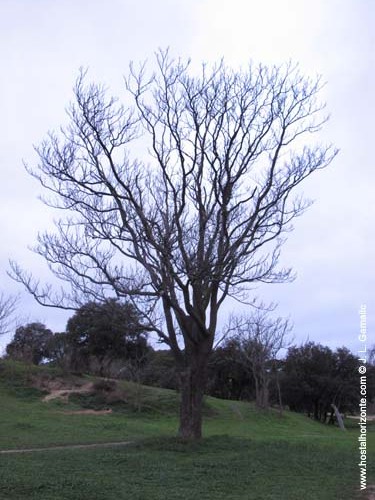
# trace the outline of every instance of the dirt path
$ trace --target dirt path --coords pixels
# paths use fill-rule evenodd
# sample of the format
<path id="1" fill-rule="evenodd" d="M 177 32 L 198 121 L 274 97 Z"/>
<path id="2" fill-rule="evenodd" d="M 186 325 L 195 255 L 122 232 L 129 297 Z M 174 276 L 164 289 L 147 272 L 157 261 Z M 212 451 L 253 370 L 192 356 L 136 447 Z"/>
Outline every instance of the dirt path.
<path id="1" fill-rule="evenodd" d="M 90 382 L 78 388 L 70 389 L 59 389 L 51 390 L 50 394 L 46 395 L 43 399 L 44 403 L 54 399 L 60 399 L 67 400 L 70 394 L 77 394 L 90 393 L 93 389 L 93 384 Z"/>
<path id="2" fill-rule="evenodd" d="M 70 410 L 59 412 L 67 415 L 105 415 L 110 414 L 112 413 L 112 409 L 97 410 L 89 409 L 85 409 L 81 410 L 74 410 L 68 411 Z"/>
<path id="3" fill-rule="evenodd" d="M 33 452 L 40 452 L 58 450 L 81 449 L 85 449 L 106 447 L 125 446 L 129 445 L 133 443 L 132 441 L 123 441 L 121 442 L 117 442 L 95 443 L 89 444 L 67 445 L 62 445 L 49 447 L 37 448 L 13 449 L 4 450 L 0 450 L 0 454 L 28 453 Z"/>

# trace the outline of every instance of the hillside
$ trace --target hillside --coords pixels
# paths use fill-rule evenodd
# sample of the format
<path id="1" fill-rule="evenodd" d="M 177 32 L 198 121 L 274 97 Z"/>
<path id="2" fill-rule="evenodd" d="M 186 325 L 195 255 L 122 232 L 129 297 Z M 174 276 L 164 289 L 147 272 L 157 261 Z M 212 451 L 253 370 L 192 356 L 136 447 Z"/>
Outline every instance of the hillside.
<path id="1" fill-rule="evenodd" d="M 124 381 L 105 380 L 93 377 L 62 374 L 59 370 L 43 367 L 33 367 L 11 362 L 0 362 L 0 393 L 2 408 L 0 415 L 0 446 L 1 450 L 35 448 L 95 443 L 131 442 L 126 446 L 60 450 L 2 455 L 0 473 L 0 499 L 27 499 L 150 499 L 200 498 L 225 499 L 298 499 L 303 494 L 304 499 L 356 499 L 359 481 L 357 462 L 357 431 L 355 424 L 346 432 L 314 422 L 300 415 L 284 412 L 281 417 L 277 411 L 260 412 L 252 404 L 207 398 L 205 405 L 204 439 L 199 443 L 184 443 L 174 438 L 177 428 L 178 394 L 174 391 L 147 387 Z M 373 427 L 368 428 L 368 454 L 374 456 L 375 445 Z M 375 475 L 372 464 L 368 472 L 368 482 L 374 482 Z"/>

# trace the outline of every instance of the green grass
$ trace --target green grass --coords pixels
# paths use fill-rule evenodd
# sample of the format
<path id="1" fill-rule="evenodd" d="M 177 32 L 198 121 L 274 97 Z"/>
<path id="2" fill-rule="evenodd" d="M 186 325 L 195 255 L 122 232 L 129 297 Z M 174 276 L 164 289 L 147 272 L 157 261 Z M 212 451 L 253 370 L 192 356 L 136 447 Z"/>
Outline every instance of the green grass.
<path id="1" fill-rule="evenodd" d="M 47 403 L 40 401 L 44 393 L 30 386 L 30 380 L 40 373 L 52 378 L 59 375 L 57 371 L 35 368 L 28 368 L 16 363 L 2 363 L 0 370 L 0 449 L 130 440 L 131 446 L 89 449 L 55 450 L 22 454 L 0 455 L 0 499 L 9 500 L 110 500 L 114 499 L 145 500 L 167 499 L 284 500 L 340 500 L 356 498 L 359 483 L 357 439 L 358 431 L 354 425 L 346 432 L 316 423 L 300 415 L 286 412 L 280 417 L 276 411 L 261 412 L 248 403 L 207 398 L 205 408 L 204 439 L 198 443 L 186 443 L 172 437 L 177 428 L 178 395 L 173 391 L 138 386 L 125 382 L 120 385 L 126 396 L 125 401 L 113 405 L 113 414 L 99 416 L 63 414 L 64 409 L 105 405 L 99 398 L 76 398 L 67 404 L 55 401 Z M 368 440 L 368 484 L 375 482 L 373 460 L 375 448 L 374 427 L 369 425 Z"/>
<path id="2" fill-rule="evenodd" d="M 189 445 L 173 440 L 152 440 L 127 448 L 63 451 L 53 451 L 28 455 L 7 457 L 5 466 L 1 467 L 0 491 L 4 498 L 17 500 L 26 499 L 109 499 L 193 499 L 286 499 L 291 500 L 305 498 L 320 500 L 344 499 L 340 492 L 345 491 L 349 498 L 354 499 L 348 492 L 353 489 L 350 459 L 342 461 L 342 454 L 334 450 L 327 456 L 318 446 L 266 443 L 221 436 L 209 438 L 198 444 Z M 337 462 L 341 465 L 337 471 Z"/>

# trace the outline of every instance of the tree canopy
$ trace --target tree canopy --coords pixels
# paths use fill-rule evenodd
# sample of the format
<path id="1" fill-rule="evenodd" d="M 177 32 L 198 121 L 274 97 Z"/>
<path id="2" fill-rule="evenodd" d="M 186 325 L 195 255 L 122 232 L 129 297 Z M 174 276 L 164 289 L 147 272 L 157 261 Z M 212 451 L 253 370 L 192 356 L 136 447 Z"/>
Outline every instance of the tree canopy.
<path id="1" fill-rule="evenodd" d="M 322 84 L 320 79 L 305 78 L 293 64 L 271 67 L 251 64 L 243 70 L 234 71 L 222 62 L 212 67 L 204 64 L 198 72 L 193 72 L 188 62 L 171 58 L 168 52 L 158 51 L 155 68 L 150 72 L 147 65 L 131 66 L 126 81 L 126 105 L 121 105 L 99 84 L 87 84 L 84 71 L 79 75 L 74 90 L 75 100 L 69 109 L 69 125 L 59 133 L 51 132 L 37 149 L 40 161 L 37 167 L 28 169 L 50 193 L 47 204 L 64 209 L 67 216 L 56 223 L 56 230 L 40 236 L 36 252 L 45 258 L 52 271 L 67 284 L 62 293 L 56 294 L 14 263 L 12 274 L 44 305 L 74 308 L 89 300 L 99 301 L 113 295 L 133 301 L 147 324 L 173 352 L 181 381 L 180 436 L 200 438 L 203 394 L 208 361 L 214 343 L 219 311 L 228 295 L 246 301 L 252 284 L 259 282 L 284 282 L 291 278 L 291 270 L 278 267 L 283 234 L 291 229 L 291 223 L 309 204 L 298 195 L 297 188 L 312 173 L 327 166 L 336 154 L 334 147 L 312 144 L 312 134 L 320 130 L 327 118 L 318 97 Z"/>
<path id="2" fill-rule="evenodd" d="M 310 342 L 299 347 L 294 346 L 289 349 L 284 365 L 283 392 L 285 402 L 289 405 L 292 410 L 306 412 L 317 420 L 326 421 L 328 415 L 332 410 L 332 402 L 342 411 L 356 411 L 358 404 L 358 360 L 347 348 L 340 348 L 333 351 L 328 347 Z"/>
<path id="3" fill-rule="evenodd" d="M 109 299 L 101 303 L 90 302 L 84 305 L 68 320 L 66 337 L 73 361 L 77 369 L 87 366 L 91 357 L 95 357 L 99 362 L 102 375 L 105 361 L 108 365 L 116 359 L 131 359 L 140 356 L 147 348 L 147 343 L 138 312 L 131 303 L 120 303 L 114 299 Z"/>
<path id="4" fill-rule="evenodd" d="M 6 350 L 7 356 L 13 359 L 39 365 L 45 357 L 46 359 L 49 353 L 48 348 L 49 343 L 53 335 L 52 331 L 47 328 L 44 324 L 37 322 L 33 322 L 17 328 L 14 336 L 11 342 L 7 345 Z"/>

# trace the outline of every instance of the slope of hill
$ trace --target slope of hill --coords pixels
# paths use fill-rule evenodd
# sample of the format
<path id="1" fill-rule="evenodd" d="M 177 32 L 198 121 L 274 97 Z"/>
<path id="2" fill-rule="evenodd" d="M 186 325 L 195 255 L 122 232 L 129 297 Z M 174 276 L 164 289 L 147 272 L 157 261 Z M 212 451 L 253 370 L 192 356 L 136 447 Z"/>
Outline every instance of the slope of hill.
<path id="1" fill-rule="evenodd" d="M 200 443 L 185 443 L 173 438 L 177 430 L 178 394 L 174 391 L 147 387 L 124 381 L 105 380 L 93 377 L 62 374 L 59 370 L 46 367 L 34 367 L 12 362 L 0 362 L 0 393 L 2 409 L 0 413 L 0 449 L 48 448 L 57 446 L 96 443 L 131 442 L 127 447 L 69 448 L 37 452 L 0 455 L 0 498 L 9 500 L 116 499 L 247 499 L 320 499 L 356 499 L 359 488 L 357 430 L 354 426 L 346 432 L 314 422 L 300 415 L 285 411 L 281 417 L 275 410 L 263 412 L 248 403 L 206 398 L 204 438 Z M 368 427 L 368 483 L 374 482 L 375 475 L 371 461 L 375 447 L 373 427 Z"/>

